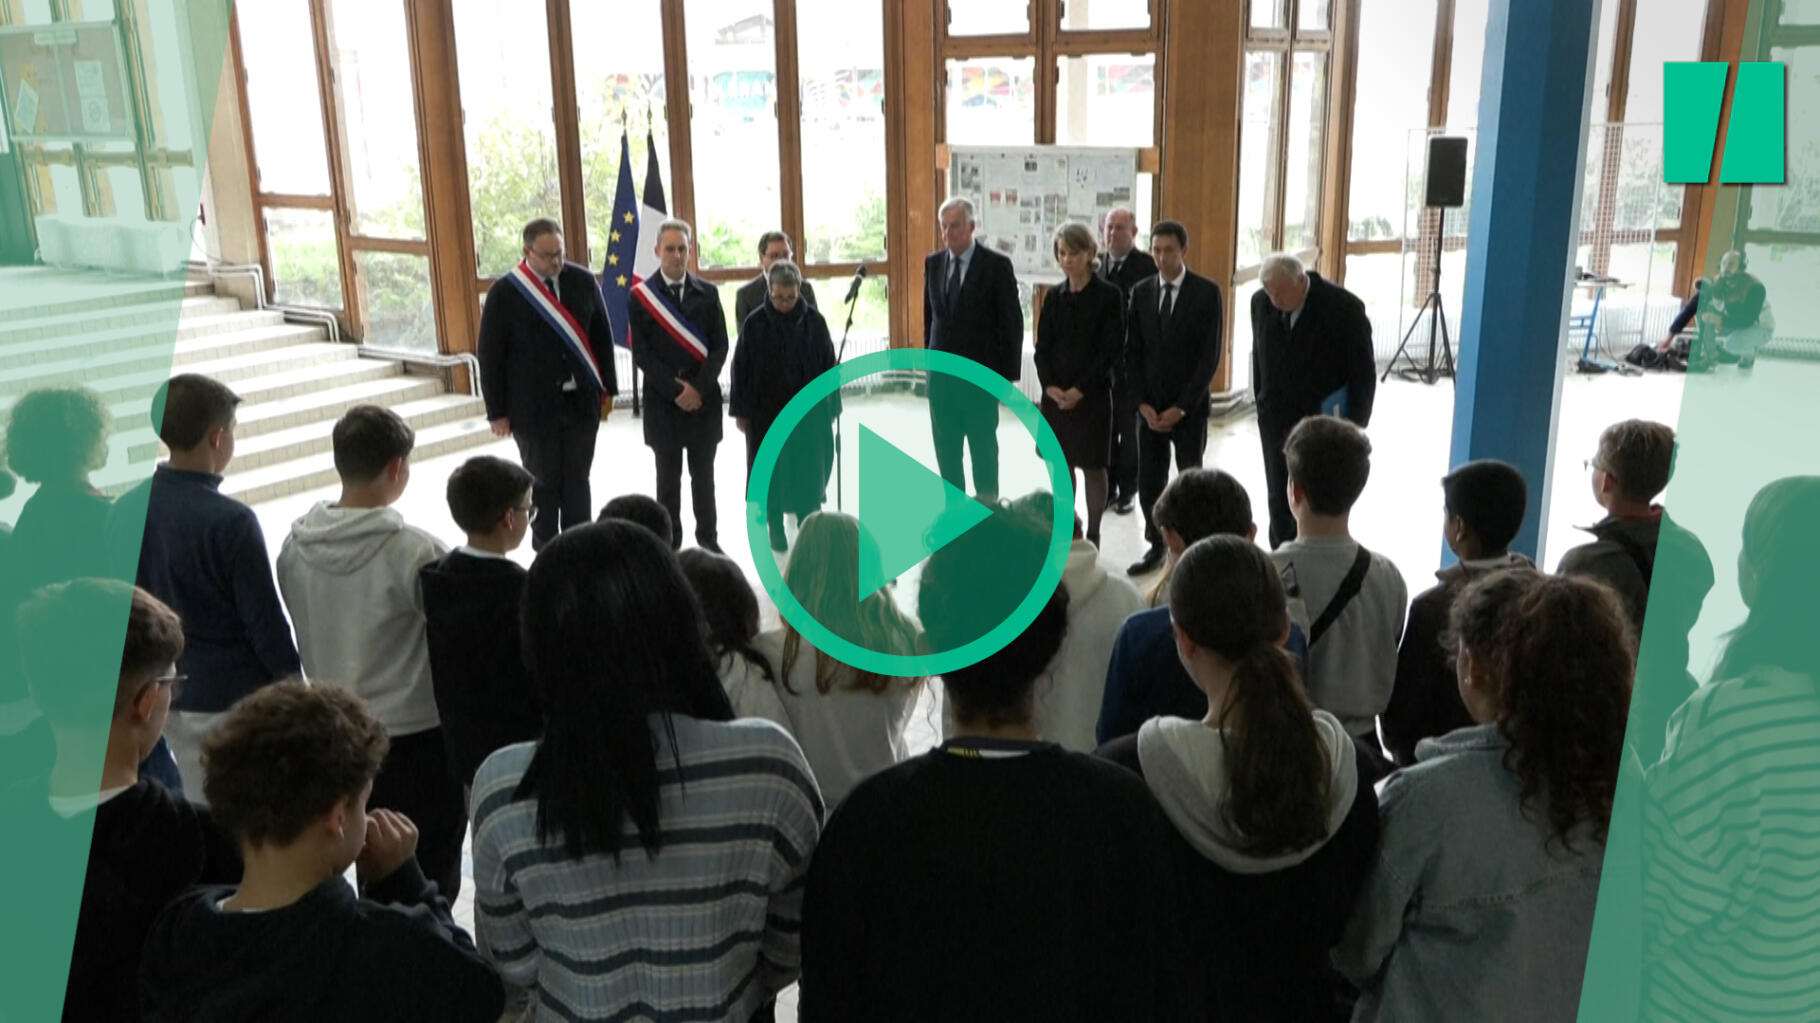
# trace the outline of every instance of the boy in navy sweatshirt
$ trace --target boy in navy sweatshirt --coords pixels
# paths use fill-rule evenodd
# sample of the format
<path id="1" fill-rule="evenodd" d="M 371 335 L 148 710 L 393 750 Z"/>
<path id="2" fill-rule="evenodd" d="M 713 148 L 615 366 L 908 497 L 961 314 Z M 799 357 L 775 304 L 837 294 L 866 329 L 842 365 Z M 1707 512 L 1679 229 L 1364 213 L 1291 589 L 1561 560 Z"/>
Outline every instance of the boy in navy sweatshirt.
<path id="1" fill-rule="evenodd" d="M 519 613 L 527 572 L 507 556 L 523 543 L 537 510 L 530 495 L 534 477 L 519 465 L 488 455 L 470 459 L 451 474 L 446 495 L 454 520 L 466 533 L 469 542 L 420 570 L 433 688 L 452 767 L 463 786 L 469 786 L 480 764 L 498 748 L 538 738 L 542 730 L 540 705 L 520 652 Z"/>
<path id="2" fill-rule="evenodd" d="M 165 731 L 180 772 L 200 791 L 199 746 L 215 720 L 242 696 L 273 681 L 299 676 L 301 666 L 290 623 L 280 601 L 260 522 L 250 507 L 220 492 L 224 472 L 234 456 L 238 396 L 224 384 L 202 375 L 182 374 L 164 383 L 154 398 L 151 418 L 170 454 L 149 479 L 122 496 L 110 511 L 106 531 L 107 550 L 114 576 L 137 584 L 174 609 L 183 621 L 186 644 L 179 668 L 188 678 Z"/>
<path id="3" fill-rule="evenodd" d="M 417 832 L 409 819 L 388 809 L 367 813 L 367 799 L 388 747 L 386 730 L 357 697 L 342 689 L 287 682 L 269 686 L 242 700 L 212 731 L 204 746 L 205 789 L 218 822 L 237 837 L 247 869 L 238 888 L 201 888 L 183 896 L 159 917 L 146 943 L 141 976 L 142 1007 L 149 1021 L 415 1021 L 495 1023 L 503 1009 L 503 987 L 414 860 Z M 350 864 L 356 868 L 360 897 L 342 877 Z"/>

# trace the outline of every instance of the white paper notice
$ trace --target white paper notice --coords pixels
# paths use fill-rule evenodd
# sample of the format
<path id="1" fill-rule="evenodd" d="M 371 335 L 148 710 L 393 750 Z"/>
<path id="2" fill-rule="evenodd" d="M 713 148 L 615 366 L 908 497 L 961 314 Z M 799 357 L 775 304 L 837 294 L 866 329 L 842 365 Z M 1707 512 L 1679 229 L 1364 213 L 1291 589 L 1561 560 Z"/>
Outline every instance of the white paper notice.
<path id="1" fill-rule="evenodd" d="M 79 96 L 83 99 L 106 99 L 106 88 L 104 66 L 100 60 L 76 60 L 72 62 Z"/>
<path id="2" fill-rule="evenodd" d="M 83 130 L 85 134 L 96 135 L 110 134 L 112 130 L 107 101 L 103 98 L 93 98 L 85 97 L 80 100 Z"/>
<path id="3" fill-rule="evenodd" d="M 19 84 L 15 110 L 15 122 L 22 134 L 36 134 L 39 108 L 39 99 L 37 90 L 31 82 L 22 80 Z"/>

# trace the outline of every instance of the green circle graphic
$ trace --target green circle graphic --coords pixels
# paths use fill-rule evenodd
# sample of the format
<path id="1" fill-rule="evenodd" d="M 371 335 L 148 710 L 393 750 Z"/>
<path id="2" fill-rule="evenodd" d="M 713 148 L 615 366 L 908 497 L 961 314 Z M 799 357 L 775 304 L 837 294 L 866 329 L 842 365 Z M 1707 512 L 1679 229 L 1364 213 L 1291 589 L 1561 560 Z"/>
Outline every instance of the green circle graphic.
<path id="1" fill-rule="evenodd" d="M 1041 611 L 1062 579 L 1072 542 L 1074 519 L 1072 481 L 1059 441 L 1037 407 L 1009 380 L 971 359 L 944 352 L 902 347 L 866 355 L 829 369 L 801 390 L 783 409 L 767 431 L 755 457 L 747 491 L 747 535 L 760 580 L 782 616 L 815 648 L 859 670 L 889 676 L 931 676 L 966 667 L 998 651 L 1022 633 Z M 768 544 L 766 501 L 779 458 L 792 432 L 818 404 L 843 386 L 868 376 L 891 371 L 917 371 L 948 374 L 980 389 L 1007 407 L 1032 436 L 1049 474 L 1054 512 L 1049 547 L 1042 567 L 1029 591 L 1010 615 L 977 638 L 950 650 L 901 654 L 878 651 L 856 644 L 823 625 L 809 613 L 786 583 Z"/>

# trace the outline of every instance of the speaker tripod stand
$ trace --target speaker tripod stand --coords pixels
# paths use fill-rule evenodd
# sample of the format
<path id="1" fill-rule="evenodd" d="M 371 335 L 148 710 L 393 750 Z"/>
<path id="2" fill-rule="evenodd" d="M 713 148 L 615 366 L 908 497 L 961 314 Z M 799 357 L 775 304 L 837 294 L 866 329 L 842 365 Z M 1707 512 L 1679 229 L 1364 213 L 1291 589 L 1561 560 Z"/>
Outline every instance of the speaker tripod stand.
<path id="1" fill-rule="evenodd" d="M 1455 378 L 1456 369 L 1450 333 L 1440 292 L 1441 260 L 1444 237 L 1441 227 L 1445 216 L 1436 227 L 1431 290 L 1402 339 L 1398 349 L 1381 377 L 1381 382 L 1394 373 L 1406 380 L 1417 380 L 1432 385 L 1442 377 Z M 1419 361 L 1409 353 L 1410 342 L 1422 324 L 1425 316 L 1428 321 L 1428 349 L 1425 361 Z M 1400 360 L 1408 365 L 1399 367 Z"/>

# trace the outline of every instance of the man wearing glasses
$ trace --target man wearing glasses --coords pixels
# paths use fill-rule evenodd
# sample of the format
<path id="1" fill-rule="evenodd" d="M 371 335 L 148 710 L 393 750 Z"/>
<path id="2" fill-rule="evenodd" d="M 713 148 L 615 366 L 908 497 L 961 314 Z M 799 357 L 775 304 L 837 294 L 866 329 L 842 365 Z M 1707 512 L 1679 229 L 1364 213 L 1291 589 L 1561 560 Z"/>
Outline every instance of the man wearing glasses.
<path id="1" fill-rule="evenodd" d="M 783 231 L 773 230 L 761 235 L 758 246 L 760 273 L 736 292 L 734 325 L 735 333 L 741 331 L 750 315 L 765 306 L 769 300 L 770 288 L 767 275 L 772 265 L 778 262 L 795 262 L 791 240 Z M 805 280 L 801 283 L 800 298 L 810 306 L 817 307 L 815 292 L 809 281 Z"/>
<path id="2" fill-rule="evenodd" d="M 524 467 L 535 477 L 533 501 L 538 514 L 532 525 L 532 549 L 539 550 L 561 530 L 592 521 L 590 474 L 599 426 L 617 390 L 610 325 L 596 279 L 588 269 L 566 261 L 561 226 L 548 217 L 530 221 L 523 230 L 523 260 L 489 288 L 479 332 L 478 351 L 487 416 L 494 435 L 516 439 Z"/>

